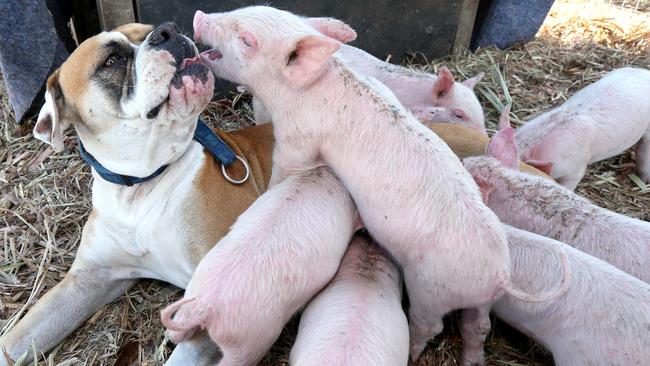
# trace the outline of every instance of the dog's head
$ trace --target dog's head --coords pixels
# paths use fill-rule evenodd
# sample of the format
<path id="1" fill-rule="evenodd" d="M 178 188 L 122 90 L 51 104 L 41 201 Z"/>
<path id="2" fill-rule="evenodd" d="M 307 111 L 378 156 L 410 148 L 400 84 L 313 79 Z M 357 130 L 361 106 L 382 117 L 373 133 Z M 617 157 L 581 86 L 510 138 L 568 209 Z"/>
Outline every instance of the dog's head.
<path id="1" fill-rule="evenodd" d="M 140 24 L 128 24 L 110 32 L 104 32 L 85 41 L 73 52 L 63 65 L 48 78 L 45 98 L 46 102 L 40 112 L 34 131 L 35 137 L 51 145 L 55 151 L 63 150 L 63 131 L 70 125 L 74 126 L 86 149 L 104 166 L 117 173 L 136 176 L 147 176 L 163 165 L 170 163 L 182 155 L 191 141 L 199 113 L 205 108 L 212 96 L 214 79 L 208 68 L 199 61 L 197 49 L 190 39 L 180 34 L 173 23 L 165 23 L 155 28 Z"/>

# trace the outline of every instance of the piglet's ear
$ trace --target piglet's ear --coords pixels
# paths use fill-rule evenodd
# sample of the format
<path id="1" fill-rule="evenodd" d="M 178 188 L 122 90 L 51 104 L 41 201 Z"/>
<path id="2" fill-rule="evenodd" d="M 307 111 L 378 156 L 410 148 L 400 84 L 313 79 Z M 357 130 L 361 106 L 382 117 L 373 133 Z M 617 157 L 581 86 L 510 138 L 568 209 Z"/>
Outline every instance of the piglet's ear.
<path id="1" fill-rule="evenodd" d="M 328 37 L 335 39 L 343 43 L 347 43 L 356 39 L 357 35 L 355 31 L 347 24 L 337 19 L 324 17 L 318 17 L 314 18 L 307 18 L 306 21 L 309 25 Z"/>
<path id="2" fill-rule="evenodd" d="M 58 70 L 48 78 L 45 96 L 45 103 L 41 109 L 33 131 L 34 136 L 38 139 L 52 146 L 53 150 L 57 152 L 62 151 L 64 147 L 63 140 L 64 139 L 63 132 L 69 126 L 60 119 L 61 114 L 60 111 L 63 100 L 63 96 L 58 79 L 59 74 Z"/>
<path id="3" fill-rule="evenodd" d="M 485 75 L 484 72 L 480 72 L 471 78 L 465 80 L 461 82 L 464 85 L 471 89 L 474 89 L 477 83 L 481 81 Z"/>
<path id="4" fill-rule="evenodd" d="M 454 78 L 452 74 L 446 66 L 442 66 L 439 70 L 438 74 L 433 86 L 432 91 L 432 97 L 434 102 L 438 101 L 445 98 L 450 92 L 454 85 Z"/>
<path id="5" fill-rule="evenodd" d="M 474 179 L 478 186 L 482 196 L 483 202 L 487 204 L 488 203 L 490 194 L 492 190 L 492 186 L 489 182 L 489 180 L 479 175 L 478 176 L 474 176 Z"/>
<path id="6" fill-rule="evenodd" d="M 325 69 L 327 63 L 331 57 L 340 47 L 341 43 L 331 38 L 320 35 L 308 35 L 300 37 L 292 42 L 289 42 L 282 70 L 288 80 L 299 87 L 304 87 L 310 84 L 318 78 Z"/>
<path id="7" fill-rule="evenodd" d="M 496 158 L 507 167 L 513 169 L 518 169 L 518 150 L 515 141 L 514 129 L 510 125 L 509 116 L 510 110 L 510 106 L 506 106 L 501 113 L 499 124 L 499 130 L 493 137 L 487 146 L 486 155 L 492 156 Z"/>

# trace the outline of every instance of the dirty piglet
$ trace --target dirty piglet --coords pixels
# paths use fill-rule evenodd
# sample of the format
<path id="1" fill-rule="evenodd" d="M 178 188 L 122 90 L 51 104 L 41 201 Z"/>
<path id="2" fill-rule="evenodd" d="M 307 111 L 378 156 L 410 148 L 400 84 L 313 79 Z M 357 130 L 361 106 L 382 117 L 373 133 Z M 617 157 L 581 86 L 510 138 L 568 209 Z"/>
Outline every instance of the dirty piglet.
<path id="1" fill-rule="evenodd" d="M 421 122 L 444 122 L 462 125 L 476 130 L 487 136 L 485 128 L 483 109 L 474 91 L 474 86 L 485 76 L 482 72 L 469 79 L 457 83 L 448 67 L 442 66 L 436 75 L 414 70 L 382 61 L 360 49 L 344 44 L 337 54 L 346 66 L 350 67 L 354 71 L 362 75 L 376 78 L 390 89 L 396 96 L 406 109 L 410 110 Z"/>
<path id="2" fill-rule="evenodd" d="M 162 311 L 161 318 L 163 325 L 168 328 L 168 335 L 175 343 L 185 340 L 197 330 L 205 329 L 224 354 L 219 366 L 255 365 L 270 348 L 291 316 L 303 306 L 330 281 L 335 274 L 352 235 L 356 214 L 351 198 L 336 177 L 326 168 L 322 168 L 291 177 L 267 191 L 239 217 L 229 233 L 201 260 L 185 292 L 184 298 L 174 303 Z"/>
<path id="3" fill-rule="evenodd" d="M 552 352 L 556 366 L 619 365 L 647 365 L 650 355 L 650 285 L 619 270 L 611 265 L 560 242 L 512 227 L 506 227 L 513 268 L 513 283 L 528 291 L 540 291 L 551 286 L 562 277 L 562 271 L 556 263 L 555 252 L 561 250 L 567 253 L 572 270 L 572 281 L 567 292 L 555 300 L 541 304 L 526 303 L 506 295 L 494 304 L 493 311 L 497 316 L 515 328 L 530 336 Z"/>
<path id="4" fill-rule="evenodd" d="M 501 129 L 489 143 L 487 155 L 463 159 L 465 166 L 474 177 L 481 188 L 485 201 L 504 223 L 560 241 L 586 253 L 601 259 L 646 282 L 650 282 L 650 223 L 613 212 L 593 204 L 570 190 L 543 178 L 518 171 L 517 152 L 512 129 L 505 113 L 501 122 Z"/>
<path id="5" fill-rule="evenodd" d="M 456 124 L 471 128 L 486 136 L 483 108 L 473 90 L 475 85 L 482 79 L 484 74 L 480 73 L 469 79 L 459 82 L 455 81 L 452 73 L 444 66 L 440 68 L 437 75 L 411 69 L 385 62 L 358 48 L 343 44 L 337 54 L 345 65 L 355 72 L 365 76 L 374 77 L 388 87 L 405 107 L 410 111 L 423 123 L 438 122 Z M 333 21 L 326 18 L 307 18 L 306 22 L 324 34 L 343 42 L 349 41 L 349 36 L 341 36 L 340 26 L 336 32 L 331 31 Z M 269 122 L 271 117 L 258 98 L 254 96 L 253 102 L 256 124 Z"/>
<path id="6" fill-rule="evenodd" d="M 315 298 L 310 302 L 302 313 L 298 334 L 290 355 L 290 364 L 296 366 L 338 365 L 343 366 L 372 365 L 397 366 L 408 364 L 409 337 L 407 320 L 401 306 L 401 282 L 399 270 L 385 251 L 365 235 L 357 234 L 352 240 L 335 277 L 327 287 Z"/>
<path id="7" fill-rule="evenodd" d="M 411 357 L 417 359 L 429 340 L 443 330 L 442 316 L 455 309 L 471 309 L 471 315 L 464 318 L 464 365 L 484 364 L 482 344 L 490 328 L 489 311 L 492 303 L 506 293 L 531 301 L 540 301 L 557 296 L 556 292 L 537 296 L 523 293 L 512 287 L 510 281 L 510 261 L 505 234 L 497 217 L 483 203 L 477 186 L 448 145 L 407 111 L 391 91 L 375 79 L 356 74 L 335 55 L 341 45 L 337 40 L 323 35 L 296 15 L 270 7 L 256 6 L 225 13 L 205 14 L 197 12 L 194 25 L 202 40 L 220 54 L 218 58 L 204 57 L 205 61 L 218 76 L 243 85 L 261 100 L 272 116 L 275 141 L 271 186 L 316 165 L 326 163 L 341 180 L 352 196 L 362 221 L 373 238 L 390 253 L 402 268 L 411 305 L 409 311 Z"/>

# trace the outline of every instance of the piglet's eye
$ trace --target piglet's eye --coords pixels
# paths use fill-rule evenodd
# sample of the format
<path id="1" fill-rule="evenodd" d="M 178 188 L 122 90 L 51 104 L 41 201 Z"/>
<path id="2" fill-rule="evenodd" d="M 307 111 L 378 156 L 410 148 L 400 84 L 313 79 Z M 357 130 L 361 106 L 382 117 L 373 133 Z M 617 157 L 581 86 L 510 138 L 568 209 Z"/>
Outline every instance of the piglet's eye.
<path id="1" fill-rule="evenodd" d="M 248 47 L 253 47 L 248 40 L 244 37 L 240 37 L 240 38 L 244 44 L 245 45 Z"/>
<path id="2" fill-rule="evenodd" d="M 465 118 L 464 114 L 460 111 L 453 111 L 452 113 L 454 118 L 460 119 L 461 120 Z"/>

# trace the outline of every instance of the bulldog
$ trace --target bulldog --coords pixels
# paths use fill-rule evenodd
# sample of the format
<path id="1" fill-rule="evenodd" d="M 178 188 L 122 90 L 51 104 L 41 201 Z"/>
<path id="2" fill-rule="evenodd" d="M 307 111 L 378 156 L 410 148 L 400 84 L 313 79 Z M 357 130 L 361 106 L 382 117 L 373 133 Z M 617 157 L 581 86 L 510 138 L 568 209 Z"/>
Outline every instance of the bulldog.
<path id="1" fill-rule="evenodd" d="M 139 24 L 131 24 L 97 35 L 83 42 L 47 81 L 46 100 L 34 128 L 34 135 L 59 151 L 64 147 L 64 129 L 74 127 L 84 150 L 105 168 L 122 177 L 136 177 L 139 183 L 125 185 L 108 182 L 93 167 L 92 210 L 84 227 L 76 258 L 64 279 L 37 301 L 27 314 L 0 339 L 0 349 L 13 360 L 24 354 L 33 343 L 39 352 L 46 352 L 64 339 L 102 306 L 113 301 L 142 278 L 154 278 L 185 289 L 195 268 L 205 253 L 226 234 L 237 217 L 267 189 L 270 176 L 273 141 L 272 124 L 266 124 L 228 133 L 217 131 L 218 135 L 240 159 L 225 170 L 203 146 L 193 139 L 198 117 L 212 97 L 214 77 L 198 60 L 196 47 L 190 39 L 180 34 L 171 22 L 155 27 Z M 484 154 L 489 139 L 475 130 L 456 125 L 431 123 L 427 125 L 450 145 L 456 154 L 462 157 Z M 199 333 L 176 346 L 166 365 L 214 365 L 220 354 L 205 333 Z M 243 177 L 248 173 L 250 177 L 242 184 L 233 184 L 224 176 Z M 0 366 L 9 366 L 12 362 L 0 354 Z M 522 166 L 524 170 L 542 174 L 533 168 Z"/>

